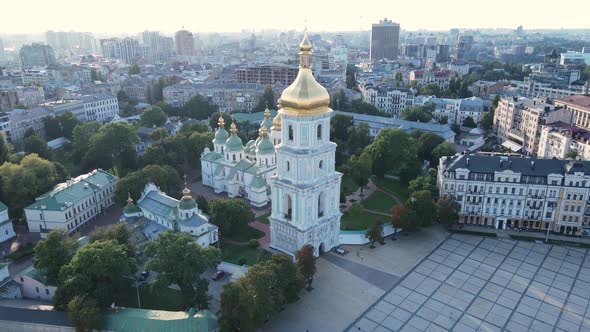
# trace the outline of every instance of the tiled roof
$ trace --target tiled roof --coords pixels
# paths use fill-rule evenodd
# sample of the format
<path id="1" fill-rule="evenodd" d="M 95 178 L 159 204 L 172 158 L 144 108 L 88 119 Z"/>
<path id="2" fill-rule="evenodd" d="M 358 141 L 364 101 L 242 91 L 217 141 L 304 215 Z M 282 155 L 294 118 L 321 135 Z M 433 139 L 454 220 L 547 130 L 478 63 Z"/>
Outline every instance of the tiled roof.
<path id="1" fill-rule="evenodd" d="M 575 172 L 582 172 L 585 174 L 590 174 L 590 162 L 586 161 L 575 161 L 547 159 L 537 159 L 517 157 L 477 155 L 463 155 L 451 160 L 447 168 L 448 171 L 454 171 L 459 168 L 465 168 L 470 170 L 470 172 L 485 173 L 489 173 L 500 172 L 508 170 L 527 176 L 546 176 L 550 174 L 572 174 Z M 469 158 L 469 164 L 466 163 Z M 502 164 L 499 163 L 502 159 Z"/>

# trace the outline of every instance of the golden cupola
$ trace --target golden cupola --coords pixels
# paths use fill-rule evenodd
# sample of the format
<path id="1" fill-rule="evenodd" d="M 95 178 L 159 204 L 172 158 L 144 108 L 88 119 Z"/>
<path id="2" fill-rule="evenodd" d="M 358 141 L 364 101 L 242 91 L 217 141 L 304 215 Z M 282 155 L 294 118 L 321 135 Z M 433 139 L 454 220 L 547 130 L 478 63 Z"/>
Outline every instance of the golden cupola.
<path id="1" fill-rule="evenodd" d="M 299 54 L 300 62 L 298 75 L 292 84 L 284 90 L 278 102 L 280 108 L 279 112 L 291 116 L 313 116 L 331 112 L 330 106 L 330 97 L 328 91 L 315 80 L 311 68 L 311 50 L 312 46 L 305 30 L 303 40 L 299 46 L 300 50 Z"/>

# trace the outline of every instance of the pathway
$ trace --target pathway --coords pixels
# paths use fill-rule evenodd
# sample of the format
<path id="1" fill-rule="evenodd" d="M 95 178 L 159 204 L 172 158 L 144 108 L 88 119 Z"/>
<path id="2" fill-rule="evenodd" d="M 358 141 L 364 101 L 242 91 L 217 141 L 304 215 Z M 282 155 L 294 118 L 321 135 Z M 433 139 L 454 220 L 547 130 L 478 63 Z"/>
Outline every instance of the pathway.
<path id="1" fill-rule="evenodd" d="M 258 239 L 258 241 L 261 247 L 268 248 L 268 247 L 270 243 L 270 226 L 257 220 L 255 220 L 248 225 L 260 231 L 264 232 L 264 236 Z"/>
<path id="2" fill-rule="evenodd" d="M 346 202 L 341 204 L 341 211 L 344 212 L 348 210 L 352 205 L 354 203 L 362 201 L 365 198 L 371 195 L 377 188 L 375 184 L 373 183 L 371 179 L 369 179 L 369 181 L 367 185 L 363 190 L 363 195 L 361 195 L 361 189 L 360 187 L 354 192 L 346 197 Z"/>
<path id="3" fill-rule="evenodd" d="M 386 291 L 392 288 L 400 279 L 400 277 L 387 273 L 381 271 L 359 263 L 357 263 L 331 253 L 321 256 L 328 261 L 369 283 L 380 288 L 381 289 Z"/>

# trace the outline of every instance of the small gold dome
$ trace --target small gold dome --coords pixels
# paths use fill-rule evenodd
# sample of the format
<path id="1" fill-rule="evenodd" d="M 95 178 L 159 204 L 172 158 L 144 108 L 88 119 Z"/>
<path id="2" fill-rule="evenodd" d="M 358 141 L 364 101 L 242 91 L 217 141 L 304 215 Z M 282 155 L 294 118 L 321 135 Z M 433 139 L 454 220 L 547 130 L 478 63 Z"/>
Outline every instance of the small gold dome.
<path id="1" fill-rule="evenodd" d="M 272 122 L 273 124 L 271 128 L 273 130 L 281 130 L 281 119 L 280 114 L 278 114 L 273 118 Z"/>
<path id="2" fill-rule="evenodd" d="M 317 82 L 314 77 L 311 68 L 311 45 L 305 31 L 303 40 L 300 45 L 300 62 L 298 75 L 292 84 L 284 90 L 279 100 L 280 112 L 291 116 L 313 116 L 331 112 L 330 106 L 330 96 L 326 89 Z"/>

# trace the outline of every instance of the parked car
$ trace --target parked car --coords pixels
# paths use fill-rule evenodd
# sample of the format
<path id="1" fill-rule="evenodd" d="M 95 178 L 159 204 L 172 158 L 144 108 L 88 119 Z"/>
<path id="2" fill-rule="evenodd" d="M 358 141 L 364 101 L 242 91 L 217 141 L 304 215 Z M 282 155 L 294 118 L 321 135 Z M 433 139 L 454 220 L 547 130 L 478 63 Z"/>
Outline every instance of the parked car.
<path id="1" fill-rule="evenodd" d="M 348 252 L 348 251 L 340 247 L 336 247 L 335 249 L 334 247 L 334 252 L 338 254 L 343 256 L 347 254 Z"/>
<path id="2" fill-rule="evenodd" d="M 225 274 L 225 272 L 221 270 L 217 270 L 214 274 L 213 273 L 212 280 L 217 280 L 222 278 Z"/>
<path id="3" fill-rule="evenodd" d="M 148 278 L 150 274 L 149 270 L 145 270 L 142 272 L 141 273 L 139 277 L 139 282 L 144 281 Z"/>

